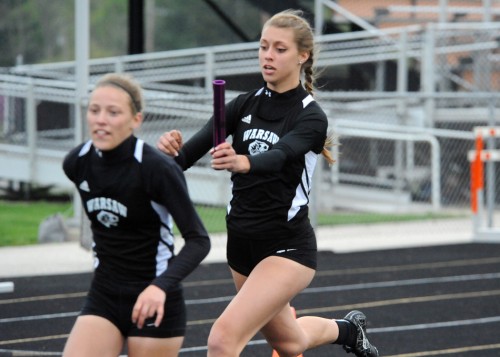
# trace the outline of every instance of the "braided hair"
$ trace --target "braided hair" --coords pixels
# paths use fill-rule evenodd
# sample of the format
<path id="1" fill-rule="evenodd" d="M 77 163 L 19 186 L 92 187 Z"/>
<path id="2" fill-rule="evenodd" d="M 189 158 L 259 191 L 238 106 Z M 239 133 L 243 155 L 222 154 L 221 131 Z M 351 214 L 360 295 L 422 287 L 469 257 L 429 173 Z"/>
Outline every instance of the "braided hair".
<path id="1" fill-rule="evenodd" d="M 318 54 L 318 50 L 315 46 L 314 35 L 313 31 L 309 23 L 303 16 L 302 10 L 287 9 L 274 15 L 264 23 L 264 27 L 289 28 L 293 30 L 295 40 L 299 53 L 307 52 L 309 56 L 307 60 L 301 64 L 301 70 L 304 76 L 304 86 L 306 90 L 310 95 L 314 96 L 316 76 L 314 65 L 315 60 Z M 327 135 L 323 149 L 322 154 L 330 165 L 334 164 L 334 160 L 330 150 L 333 144 L 333 139 L 332 135 Z"/>

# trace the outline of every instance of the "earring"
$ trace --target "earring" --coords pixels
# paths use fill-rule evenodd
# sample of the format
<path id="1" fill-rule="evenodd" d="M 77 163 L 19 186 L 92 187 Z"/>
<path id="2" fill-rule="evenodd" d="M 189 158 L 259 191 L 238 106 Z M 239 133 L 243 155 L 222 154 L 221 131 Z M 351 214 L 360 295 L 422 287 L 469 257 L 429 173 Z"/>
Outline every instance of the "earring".
<path id="1" fill-rule="evenodd" d="M 300 65 L 304 62 L 301 61 L 299 61 L 298 64 Z"/>

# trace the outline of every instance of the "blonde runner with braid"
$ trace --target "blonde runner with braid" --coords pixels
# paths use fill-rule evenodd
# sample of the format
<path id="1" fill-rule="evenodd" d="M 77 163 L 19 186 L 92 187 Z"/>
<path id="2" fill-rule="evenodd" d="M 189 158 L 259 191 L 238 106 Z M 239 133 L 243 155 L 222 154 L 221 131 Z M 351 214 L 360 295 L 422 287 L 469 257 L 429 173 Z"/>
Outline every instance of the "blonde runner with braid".
<path id="1" fill-rule="evenodd" d="M 294 32 L 297 45 L 299 52 L 305 52 L 309 53 L 309 57 L 305 62 L 298 61 L 304 76 L 304 86 L 307 92 L 313 96 L 315 88 L 314 84 L 316 80 L 315 65 L 314 67 L 315 60 L 319 54 L 319 50 L 315 46 L 314 39 L 312 35 L 313 32 L 308 22 L 301 17 L 301 12 L 292 10 L 283 12 L 267 21 L 264 27 L 271 26 L 278 28 L 291 28 Z M 331 134 L 326 138 L 324 147 L 321 153 L 325 158 L 330 166 L 335 162 L 334 161 L 330 149 L 333 145 L 333 134 Z"/>
<path id="2" fill-rule="evenodd" d="M 226 170 L 231 172 L 232 197 L 227 207 L 227 259 L 237 293 L 213 325 L 208 340 L 208 357 L 235 357 L 240 355 L 249 341 L 260 331 L 273 349 L 281 357 L 295 357 L 312 348 L 334 343 L 359 357 L 378 357 L 378 351 L 368 340 L 366 334 L 366 316 L 357 310 L 348 312 L 342 320 L 311 316 L 300 316 L 297 320 L 291 312 L 290 301 L 309 285 L 315 274 L 317 262 L 316 236 L 308 216 L 308 206 L 314 168 L 321 153 L 325 153 L 329 163 L 333 163 L 328 147 L 331 143 L 328 133 L 328 120 L 325 113 L 313 97 L 315 48 L 312 28 L 299 11 L 289 10 L 274 15 L 264 24 L 260 38 L 259 63 L 264 83 L 262 87 L 240 95 L 225 105 L 226 136 L 233 138 L 212 148 L 213 118 L 184 144 L 180 130 L 175 130 L 162 134 L 157 147 L 174 158 L 185 171 L 208 152 L 212 155 L 211 167 L 216 170 Z"/>

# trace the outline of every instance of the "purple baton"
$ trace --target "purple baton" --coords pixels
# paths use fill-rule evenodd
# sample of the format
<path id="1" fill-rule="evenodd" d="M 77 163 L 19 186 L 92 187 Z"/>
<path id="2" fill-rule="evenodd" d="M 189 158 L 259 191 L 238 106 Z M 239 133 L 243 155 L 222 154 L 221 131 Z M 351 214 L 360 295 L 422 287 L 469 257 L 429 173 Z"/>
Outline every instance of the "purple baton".
<path id="1" fill-rule="evenodd" d="M 213 90 L 214 94 L 213 99 L 214 114 L 213 127 L 213 143 L 214 147 L 224 142 L 226 137 L 225 128 L 225 80 L 213 80 Z"/>

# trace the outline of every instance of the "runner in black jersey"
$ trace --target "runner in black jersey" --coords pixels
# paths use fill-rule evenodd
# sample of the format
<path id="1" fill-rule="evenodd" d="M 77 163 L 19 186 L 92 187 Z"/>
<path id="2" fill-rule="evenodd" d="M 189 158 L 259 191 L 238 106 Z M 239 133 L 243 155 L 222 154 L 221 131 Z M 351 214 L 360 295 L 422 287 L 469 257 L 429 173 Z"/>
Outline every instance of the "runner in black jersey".
<path id="1" fill-rule="evenodd" d="M 95 270 L 92 284 L 83 309 L 72 330 L 64 351 L 64 357 L 85 356 L 119 356 L 126 338 L 129 356 L 177 356 L 183 341 L 186 324 L 186 311 L 180 282 L 199 265 L 210 249 L 209 237 L 190 199 L 182 170 L 173 160 L 134 136 L 133 132 L 142 122 L 142 89 L 128 76 L 121 74 L 109 74 L 99 81 L 90 98 L 87 114 L 87 118 L 91 139 L 70 151 L 64 160 L 63 170 L 78 189 L 84 210 L 90 219 L 95 257 Z M 176 257 L 174 253 L 173 220 L 186 241 Z"/>
<path id="2" fill-rule="evenodd" d="M 227 208 L 227 258 L 238 293 L 212 327 L 208 342 L 208 357 L 238 356 L 251 338 L 260 330 L 280 356 L 296 356 L 308 349 L 331 343 L 343 345 L 345 350 L 364 357 L 377 357 L 379 352 L 366 338 L 366 316 L 358 311 L 351 311 L 342 319 L 336 320 L 307 316 L 295 319 L 290 311 L 290 301 L 312 281 L 316 267 L 316 238 L 308 217 L 308 207 L 313 171 L 319 154 L 323 153 L 331 165 L 333 160 L 328 149 L 330 139 L 327 135 L 328 119 L 312 96 L 313 82 L 314 43 L 312 30 L 299 11 L 288 10 L 275 15 L 264 24 L 260 42 L 259 60 L 265 84 L 262 88 L 239 96 L 227 104 L 225 110 L 226 134 L 232 137 L 232 143 L 225 142 L 211 149 L 213 118 L 184 145 L 181 133 L 176 130 L 163 134 L 158 143 L 159 149 L 174 157 L 185 171 L 209 150 L 212 156 L 212 169 L 231 171 L 232 197 Z M 304 88 L 301 81 L 302 72 L 304 76 Z"/>

